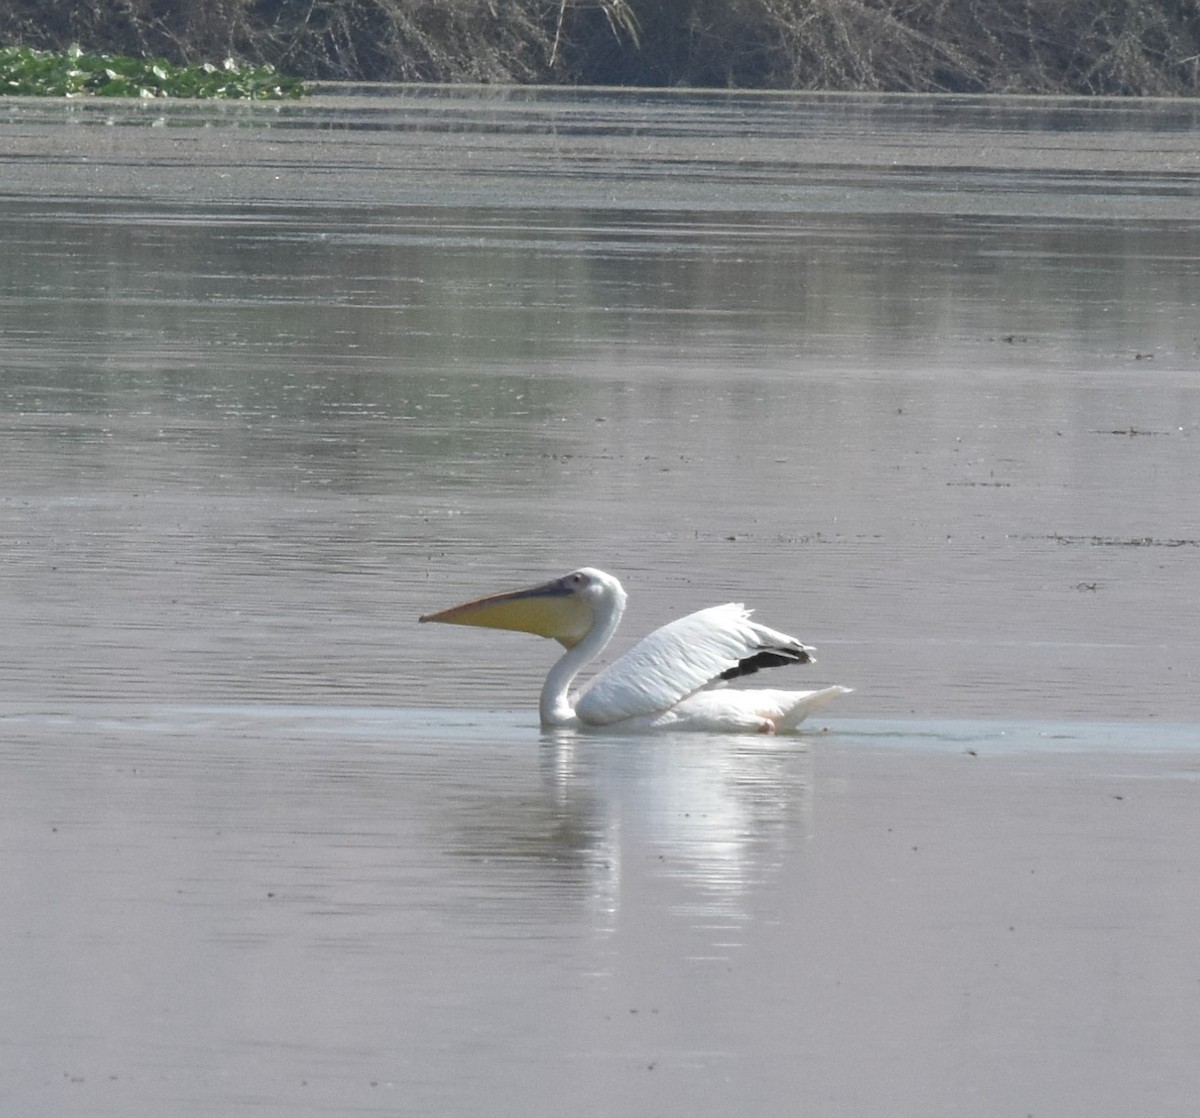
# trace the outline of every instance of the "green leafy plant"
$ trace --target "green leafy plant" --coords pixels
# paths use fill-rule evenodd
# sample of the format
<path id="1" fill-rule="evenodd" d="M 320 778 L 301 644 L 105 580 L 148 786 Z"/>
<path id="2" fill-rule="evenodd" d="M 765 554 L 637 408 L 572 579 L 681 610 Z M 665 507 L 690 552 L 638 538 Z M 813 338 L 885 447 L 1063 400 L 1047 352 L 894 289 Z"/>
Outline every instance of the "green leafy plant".
<path id="1" fill-rule="evenodd" d="M 75 45 L 61 52 L 35 50 L 27 47 L 0 47 L 0 94 L 31 96 L 85 96 L 156 98 L 221 98 L 261 100 L 295 98 L 304 94 L 304 83 L 298 79 L 282 76 L 270 64 L 251 66 L 228 59 L 221 65 L 176 66 L 162 59 L 140 59 L 122 55 L 90 54 Z"/>

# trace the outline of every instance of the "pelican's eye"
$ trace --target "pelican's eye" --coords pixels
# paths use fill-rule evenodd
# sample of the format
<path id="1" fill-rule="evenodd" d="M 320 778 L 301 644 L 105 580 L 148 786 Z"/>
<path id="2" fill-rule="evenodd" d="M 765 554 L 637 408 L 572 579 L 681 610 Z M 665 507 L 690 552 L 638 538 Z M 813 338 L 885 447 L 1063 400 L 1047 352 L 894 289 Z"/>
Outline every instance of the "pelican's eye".
<path id="1" fill-rule="evenodd" d="M 575 572 L 567 577 L 567 581 L 570 586 L 575 589 L 579 589 L 587 585 L 589 580 L 587 576 L 581 572 Z"/>

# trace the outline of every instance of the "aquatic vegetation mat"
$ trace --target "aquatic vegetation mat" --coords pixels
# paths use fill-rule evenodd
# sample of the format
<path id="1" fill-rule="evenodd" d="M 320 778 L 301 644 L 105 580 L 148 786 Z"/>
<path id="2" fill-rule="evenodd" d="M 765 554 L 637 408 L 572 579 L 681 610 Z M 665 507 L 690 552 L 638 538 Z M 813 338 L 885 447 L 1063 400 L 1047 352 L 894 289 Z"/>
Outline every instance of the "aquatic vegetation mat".
<path id="1" fill-rule="evenodd" d="M 28 47 L 0 47 L 0 94 L 27 96 L 91 96 L 151 98 L 218 98 L 266 100 L 298 98 L 305 92 L 303 81 L 279 74 L 272 65 L 245 65 L 229 57 L 220 66 L 208 63 L 180 67 L 162 59 L 143 59 L 120 55 L 86 53 L 76 45 L 62 52 L 36 50 Z"/>

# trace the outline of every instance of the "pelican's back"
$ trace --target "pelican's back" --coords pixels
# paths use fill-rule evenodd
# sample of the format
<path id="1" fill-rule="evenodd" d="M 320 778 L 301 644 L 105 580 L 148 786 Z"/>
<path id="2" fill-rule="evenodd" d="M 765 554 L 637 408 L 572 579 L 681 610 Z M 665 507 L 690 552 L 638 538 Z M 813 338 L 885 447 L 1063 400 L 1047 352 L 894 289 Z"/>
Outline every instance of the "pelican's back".
<path id="1" fill-rule="evenodd" d="M 750 612 L 741 604 L 730 603 L 697 611 L 652 632 L 599 674 L 574 705 L 578 718 L 589 725 L 605 725 L 666 711 L 686 697 L 714 683 L 767 666 L 811 661 L 811 650 L 793 638 L 750 621 Z"/>

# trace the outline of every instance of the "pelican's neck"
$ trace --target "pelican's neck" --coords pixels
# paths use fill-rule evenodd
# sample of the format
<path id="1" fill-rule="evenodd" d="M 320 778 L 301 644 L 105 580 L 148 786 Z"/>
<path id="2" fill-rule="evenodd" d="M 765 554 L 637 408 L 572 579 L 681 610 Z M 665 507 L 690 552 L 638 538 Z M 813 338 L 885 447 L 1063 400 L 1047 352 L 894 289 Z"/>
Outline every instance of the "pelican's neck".
<path id="1" fill-rule="evenodd" d="M 615 595 L 605 598 L 594 606 L 596 617 L 592 627 L 579 643 L 569 648 L 548 673 L 541 692 L 539 709 L 542 726 L 569 726 L 578 721 L 570 697 L 570 686 L 583 667 L 602 652 L 618 628 L 625 606 L 625 594 L 618 589 Z"/>

